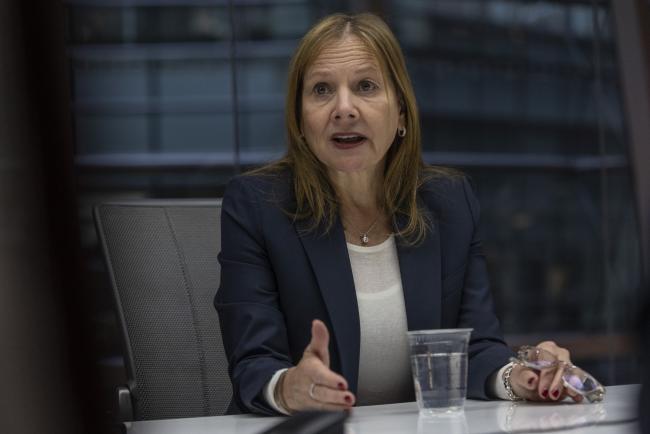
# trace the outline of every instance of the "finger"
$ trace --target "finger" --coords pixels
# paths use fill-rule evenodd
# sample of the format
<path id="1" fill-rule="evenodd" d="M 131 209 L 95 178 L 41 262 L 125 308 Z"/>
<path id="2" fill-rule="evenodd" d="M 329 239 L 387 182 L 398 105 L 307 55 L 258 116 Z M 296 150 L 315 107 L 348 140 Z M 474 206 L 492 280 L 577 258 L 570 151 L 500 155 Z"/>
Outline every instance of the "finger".
<path id="1" fill-rule="evenodd" d="M 557 345 L 554 341 L 544 341 L 537 345 L 537 347 L 544 349 L 555 355 L 558 360 L 570 363 L 570 352 L 566 349 Z"/>
<path id="2" fill-rule="evenodd" d="M 583 401 L 584 397 L 580 394 L 567 387 L 565 387 L 565 391 L 566 395 L 570 396 L 575 402 L 579 403 Z"/>
<path id="3" fill-rule="evenodd" d="M 528 400 L 532 395 L 536 395 L 537 390 L 536 388 L 539 377 L 535 371 L 520 365 L 515 365 L 512 371 L 510 379 L 513 391 L 517 396 Z"/>
<path id="4" fill-rule="evenodd" d="M 549 387 L 549 395 L 550 399 L 555 400 L 559 400 L 560 396 L 564 389 L 562 377 L 564 373 L 566 367 L 565 363 L 561 363 L 557 368 L 552 381 Z"/>
<path id="5" fill-rule="evenodd" d="M 575 401 L 573 402 L 579 403 L 583 402 L 584 398 L 583 396 L 579 394 L 574 394 L 576 395 L 571 395 L 571 398 Z"/>
<path id="6" fill-rule="evenodd" d="M 523 368 L 520 372 L 515 379 L 517 385 L 522 388 L 527 390 L 532 391 L 536 390 L 537 384 L 539 380 L 539 376 L 535 372 L 527 368 Z"/>
<path id="7" fill-rule="evenodd" d="M 555 369 L 545 369 L 540 371 L 538 384 L 537 388 L 538 394 L 541 399 L 546 400 L 549 398 L 550 387 L 554 378 Z"/>
<path id="8" fill-rule="evenodd" d="M 324 323 L 319 320 L 314 320 L 312 323 L 312 338 L 305 351 L 313 354 L 317 357 L 329 368 L 330 363 L 329 352 L 328 348 L 329 340 L 329 333 Z"/>
<path id="9" fill-rule="evenodd" d="M 555 349 L 560 347 L 553 341 L 548 340 L 550 341 L 543 341 L 536 345 L 536 347 L 542 348 L 555 354 Z"/>
<path id="10" fill-rule="evenodd" d="M 348 384 L 345 378 L 339 374 L 334 372 L 328 367 L 317 357 L 312 355 L 312 353 L 305 351 L 305 355 L 299 364 L 305 376 L 304 382 L 303 384 L 309 385 L 312 383 L 318 384 L 343 391 L 348 390 Z"/>
<path id="11" fill-rule="evenodd" d="M 322 362 L 318 361 L 318 363 L 310 367 L 309 376 L 312 382 L 332 389 L 344 391 L 348 390 L 348 384 L 344 377 L 334 372 L 327 367 Z"/>
<path id="12" fill-rule="evenodd" d="M 348 391 L 343 392 L 339 390 L 330 388 L 324 385 L 316 384 L 313 388 L 312 398 L 322 403 L 342 405 L 352 406 L 355 402 L 355 395 Z"/>

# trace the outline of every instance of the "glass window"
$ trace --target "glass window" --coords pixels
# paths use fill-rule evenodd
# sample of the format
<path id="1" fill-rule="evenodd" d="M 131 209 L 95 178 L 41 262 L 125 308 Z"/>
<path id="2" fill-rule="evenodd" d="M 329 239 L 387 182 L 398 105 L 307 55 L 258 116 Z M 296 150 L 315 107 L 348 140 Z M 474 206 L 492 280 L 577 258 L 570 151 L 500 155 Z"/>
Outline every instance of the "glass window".
<path id="1" fill-rule="evenodd" d="M 424 148 L 427 161 L 460 167 L 474 178 L 482 205 L 482 227 L 495 297 L 505 333 L 511 344 L 524 344 L 550 338 L 572 349 L 574 362 L 591 370 L 607 384 L 636 381 L 637 367 L 630 360 L 629 332 L 634 315 L 640 277 L 638 236 L 621 99 L 615 43 L 608 1 L 590 5 L 581 2 L 471 1 L 438 0 L 431 2 L 391 2 L 392 25 L 403 46 L 421 110 Z"/>

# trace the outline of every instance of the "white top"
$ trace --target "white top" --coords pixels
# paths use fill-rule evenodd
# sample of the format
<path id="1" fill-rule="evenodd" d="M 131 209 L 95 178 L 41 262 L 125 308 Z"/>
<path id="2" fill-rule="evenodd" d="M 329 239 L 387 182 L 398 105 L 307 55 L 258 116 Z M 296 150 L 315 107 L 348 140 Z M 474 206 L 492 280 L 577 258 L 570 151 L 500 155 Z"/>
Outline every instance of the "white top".
<path id="1" fill-rule="evenodd" d="M 363 247 L 347 243 L 359 310 L 360 330 L 360 351 L 357 405 L 371 405 L 410 401 L 414 399 L 414 390 L 410 366 L 409 345 L 407 335 L 407 320 L 397 253 L 394 236 L 390 235 L 387 240 L 376 246 Z"/>
<path id="2" fill-rule="evenodd" d="M 407 335 L 407 320 L 396 246 L 394 236 L 390 235 L 387 240 L 376 246 L 364 247 L 347 243 L 359 310 L 360 328 L 360 347 L 359 376 L 356 400 L 357 405 L 369 405 L 411 401 L 415 399 L 409 354 L 409 347 Z M 285 369 L 277 371 L 264 389 L 265 400 L 276 410 L 284 414 L 288 414 L 286 410 L 278 406 L 273 397 L 273 392 L 280 375 Z M 507 399 L 507 394 L 501 380 L 506 365 L 499 370 L 488 383 L 492 393 L 501 399 Z"/>

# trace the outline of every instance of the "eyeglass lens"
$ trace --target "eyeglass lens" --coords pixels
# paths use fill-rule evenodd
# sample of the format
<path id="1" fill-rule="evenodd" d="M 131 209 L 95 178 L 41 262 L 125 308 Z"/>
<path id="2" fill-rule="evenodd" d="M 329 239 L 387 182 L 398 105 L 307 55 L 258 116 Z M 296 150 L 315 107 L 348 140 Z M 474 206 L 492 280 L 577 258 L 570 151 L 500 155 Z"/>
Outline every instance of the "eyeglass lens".
<path id="1" fill-rule="evenodd" d="M 569 387 L 579 392 L 588 393 L 601 386 L 591 375 L 584 371 L 579 368 L 568 368 L 565 372 L 562 377 Z"/>

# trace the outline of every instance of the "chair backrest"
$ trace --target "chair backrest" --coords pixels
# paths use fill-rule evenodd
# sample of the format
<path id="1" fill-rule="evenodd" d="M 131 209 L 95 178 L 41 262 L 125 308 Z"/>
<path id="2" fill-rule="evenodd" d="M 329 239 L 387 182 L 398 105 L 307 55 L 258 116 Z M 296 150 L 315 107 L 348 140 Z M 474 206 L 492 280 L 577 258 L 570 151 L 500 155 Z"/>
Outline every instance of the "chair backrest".
<path id="1" fill-rule="evenodd" d="M 217 312 L 213 306 L 213 299 L 219 286 L 220 267 L 217 258 L 220 248 L 220 201 L 155 200 L 99 204 L 94 209 L 95 223 L 109 272 L 119 321 L 122 329 L 125 346 L 125 363 L 133 407 L 133 420 L 140 420 L 218 415 L 225 414 L 232 397 L 232 389 L 227 370 L 227 362 L 223 348 Z"/>

